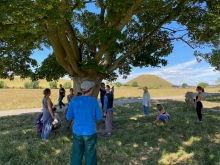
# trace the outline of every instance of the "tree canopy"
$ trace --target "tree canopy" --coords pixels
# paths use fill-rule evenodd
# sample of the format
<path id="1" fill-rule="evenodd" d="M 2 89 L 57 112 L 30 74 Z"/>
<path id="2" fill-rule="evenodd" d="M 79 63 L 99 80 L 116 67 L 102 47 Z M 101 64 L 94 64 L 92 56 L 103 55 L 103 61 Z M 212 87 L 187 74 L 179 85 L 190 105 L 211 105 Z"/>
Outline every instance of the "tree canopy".
<path id="1" fill-rule="evenodd" d="M 197 86 L 201 86 L 203 88 L 207 87 L 209 84 L 204 82 L 200 82 Z"/>
<path id="2" fill-rule="evenodd" d="M 180 40 L 194 48 L 204 46 L 204 44 L 215 47 L 219 46 L 219 29 L 220 24 L 219 13 L 220 0 L 112 0 L 12 0 L 1 0 L 0 5 L 1 14 L 0 17 L 0 78 L 8 78 L 13 79 L 16 74 L 23 78 L 30 77 L 34 80 L 41 78 L 45 78 L 49 81 L 56 80 L 60 77 L 67 75 L 73 78 L 76 86 L 82 81 L 86 79 L 93 80 L 97 85 L 104 79 L 111 81 L 115 80 L 118 76 L 115 71 L 126 78 L 133 67 L 157 67 L 164 66 L 168 63 L 164 58 L 173 51 L 173 40 Z M 38 64 L 36 60 L 30 57 L 35 49 L 42 49 L 45 47 L 52 48 L 54 53 L 45 58 L 42 64 Z"/>
<path id="3" fill-rule="evenodd" d="M 182 86 L 182 88 L 184 88 L 188 87 L 188 84 L 187 83 L 183 83 Z"/>

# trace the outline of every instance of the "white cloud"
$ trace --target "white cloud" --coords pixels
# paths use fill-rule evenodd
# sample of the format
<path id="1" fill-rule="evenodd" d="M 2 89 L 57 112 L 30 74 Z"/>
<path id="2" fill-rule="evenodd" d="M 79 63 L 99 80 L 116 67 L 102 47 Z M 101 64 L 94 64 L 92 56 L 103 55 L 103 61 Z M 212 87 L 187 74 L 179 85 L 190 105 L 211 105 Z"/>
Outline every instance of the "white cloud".
<path id="1" fill-rule="evenodd" d="M 129 81 L 141 75 L 146 74 L 152 74 L 162 78 L 170 82 L 175 85 L 181 85 L 182 83 L 186 83 L 189 85 L 196 85 L 201 82 L 205 82 L 211 84 L 209 85 L 215 84 L 215 82 L 220 75 L 218 71 L 215 72 L 213 67 L 206 66 L 202 66 L 205 64 L 198 63 L 195 58 L 192 60 L 184 63 L 178 64 L 168 67 L 166 67 L 152 71 L 147 71 L 149 70 L 148 68 L 142 69 L 138 72 L 132 72 L 130 76 L 125 80 L 120 77 L 119 77 L 117 81 L 124 83 Z"/>

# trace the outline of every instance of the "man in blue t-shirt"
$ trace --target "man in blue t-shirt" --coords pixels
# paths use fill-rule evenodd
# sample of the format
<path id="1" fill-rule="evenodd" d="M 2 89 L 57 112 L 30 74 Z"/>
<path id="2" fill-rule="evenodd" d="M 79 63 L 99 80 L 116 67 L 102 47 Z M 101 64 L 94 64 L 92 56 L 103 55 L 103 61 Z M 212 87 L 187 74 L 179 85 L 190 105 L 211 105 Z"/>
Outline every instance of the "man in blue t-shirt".
<path id="1" fill-rule="evenodd" d="M 92 93 L 92 87 L 94 86 L 94 82 L 86 81 L 84 81 L 81 85 L 82 96 L 79 96 L 72 99 L 70 104 L 68 108 L 68 111 L 66 116 L 67 120 L 74 120 L 74 124 L 72 129 L 73 131 L 73 139 L 72 152 L 71 165 L 81 165 L 82 163 L 83 154 L 85 153 L 85 161 L 86 165 L 97 165 L 96 144 L 97 140 L 96 129 L 96 125 L 95 120 L 100 120 L 102 119 L 102 115 L 97 99 L 94 98 L 90 96 Z"/>

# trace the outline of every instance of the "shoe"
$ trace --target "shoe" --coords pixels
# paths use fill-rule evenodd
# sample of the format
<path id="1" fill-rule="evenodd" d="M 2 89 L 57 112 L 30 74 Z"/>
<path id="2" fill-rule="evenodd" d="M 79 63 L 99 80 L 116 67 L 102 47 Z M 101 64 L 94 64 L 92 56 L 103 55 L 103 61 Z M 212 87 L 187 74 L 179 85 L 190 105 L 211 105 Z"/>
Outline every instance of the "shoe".
<path id="1" fill-rule="evenodd" d="M 107 137 L 111 137 L 111 134 L 107 133 L 102 137 L 109 138 Z"/>
<path id="2" fill-rule="evenodd" d="M 42 141 L 46 142 L 50 141 L 47 139 L 42 139 Z"/>

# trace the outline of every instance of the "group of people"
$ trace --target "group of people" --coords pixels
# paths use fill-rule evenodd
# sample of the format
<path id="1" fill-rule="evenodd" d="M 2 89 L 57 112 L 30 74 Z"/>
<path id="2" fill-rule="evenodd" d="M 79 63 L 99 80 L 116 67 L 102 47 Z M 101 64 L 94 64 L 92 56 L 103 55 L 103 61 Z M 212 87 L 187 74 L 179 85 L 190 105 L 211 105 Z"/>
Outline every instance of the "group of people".
<path id="1" fill-rule="evenodd" d="M 98 120 L 104 119 L 105 123 L 105 128 L 106 132 L 104 135 L 105 138 L 111 137 L 112 133 L 112 123 L 113 115 L 114 85 L 111 89 L 109 85 L 101 83 L 100 88 L 100 92 L 101 110 L 97 99 L 92 97 L 93 89 L 95 83 L 90 81 L 84 81 L 81 85 L 81 93 L 79 93 L 80 97 L 75 97 L 73 92 L 73 88 L 70 89 L 70 93 L 67 97 L 68 105 L 68 109 L 66 113 L 66 119 L 75 121 L 72 128 L 73 134 L 73 140 L 71 161 L 71 165 L 81 165 L 84 153 L 85 153 L 85 160 L 86 164 L 91 165 L 97 165 L 96 145 L 97 139 L 96 129 L 96 125 L 95 121 Z M 51 93 L 50 89 L 46 88 L 44 91 L 44 97 L 42 101 L 43 107 L 43 127 L 41 135 L 42 140 L 47 140 L 51 132 L 52 127 L 52 123 L 56 118 L 52 110 L 53 103 L 49 97 Z M 203 107 L 201 100 L 202 94 L 205 90 L 201 87 L 199 85 L 196 89 L 198 93 L 195 100 L 194 104 L 196 108 L 198 117 L 198 121 L 202 121 L 202 116 L 201 112 Z M 143 105 L 144 116 L 149 116 L 150 100 L 150 95 L 148 91 L 148 87 L 145 86 L 143 89 L 143 99 L 142 103 Z M 166 112 L 164 108 L 161 104 L 157 104 L 156 107 L 158 112 L 153 123 L 155 123 L 160 120 L 166 122 L 170 119 L 170 115 Z M 60 92 L 59 101 L 59 106 L 63 106 L 62 100 L 65 95 L 65 91 L 60 84 L 59 94 Z"/>
<path id="2" fill-rule="evenodd" d="M 202 94 L 204 91 L 204 90 L 201 86 L 197 86 L 196 90 L 198 93 L 194 100 L 194 103 L 193 103 L 197 113 L 197 118 L 196 122 L 201 122 L 202 120 L 202 111 L 203 105 L 201 101 L 202 95 Z M 163 106 L 161 104 L 157 104 L 156 107 L 156 109 L 159 111 L 157 112 L 156 119 L 152 122 L 155 123 L 160 120 L 164 122 L 166 122 L 170 119 L 170 115 L 165 111 Z M 144 116 L 148 116 L 149 115 L 150 99 L 150 95 L 148 91 L 148 87 L 145 86 L 143 89 L 144 93 L 143 92 L 143 97 L 142 102 L 143 106 Z"/>

